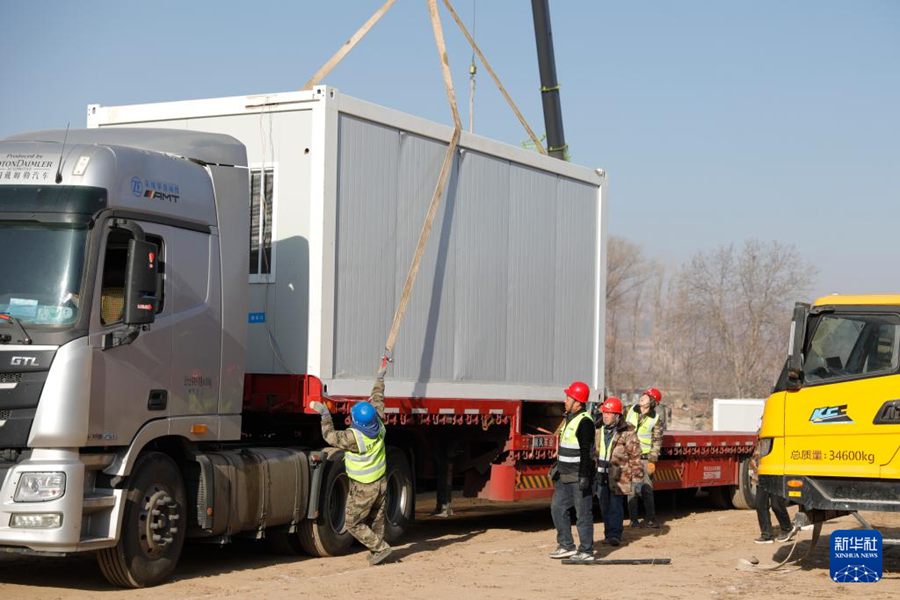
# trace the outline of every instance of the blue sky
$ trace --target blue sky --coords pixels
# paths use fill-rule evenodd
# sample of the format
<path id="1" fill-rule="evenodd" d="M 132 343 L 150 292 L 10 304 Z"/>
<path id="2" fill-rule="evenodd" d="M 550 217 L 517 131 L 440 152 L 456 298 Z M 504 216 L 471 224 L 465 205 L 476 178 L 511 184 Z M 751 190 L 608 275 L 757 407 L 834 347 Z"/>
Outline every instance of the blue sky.
<path id="1" fill-rule="evenodd" d="M 574 162 L 606 169 L 610 177 L 609 232 L 639 242 L 648 254 L 673 267 L 696 251 L 752 237 L 794 242 L 803 257 L 819 269 L 814 292 L 900 292 L 892 276 L 900 258 L 900 191 L 900 1 L 758 0 L 751 2 L 550 0 L 567 140 Z M 0 53 L 3 57 L 0 90 L 0 138 L 22 130 L 83 125 L 87 103 L 110 105 L 297 90 L 382 1 L 282 2 L 87 0 L 81 2 L 0 0 Z M 424 0 L 401 0 L 325 82 L 355 96 L 446 123 L 449 118 Z M 471 26 L 474 6 L 476 38 L 534 128 L 543 131 L 530 5 L 527 0 L 455 0 L 462 18 Z M 483 71 L 478 72 L 475 132 L 518 145 L 526 136 Z M 470 50 L 445 12 L 444 25 L 461 108 L 465 111 Z"/>

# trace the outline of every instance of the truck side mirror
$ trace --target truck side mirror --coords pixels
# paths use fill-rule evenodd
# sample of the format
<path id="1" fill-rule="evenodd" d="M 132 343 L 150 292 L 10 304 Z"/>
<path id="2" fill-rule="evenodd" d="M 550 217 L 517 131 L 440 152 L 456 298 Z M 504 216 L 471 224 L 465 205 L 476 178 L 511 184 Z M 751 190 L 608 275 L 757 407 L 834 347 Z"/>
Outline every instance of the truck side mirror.
<path id="1" fill-rule="evenodd" d="M 154 322 L 158 301 L 158 256 L 159 250 L 157 245 L 144 240 L 130 239 L 128 246 L 128 259 L 126 271 L 125 304 L 124 322 L 128 325 L 142 325 Z"/>
<path id="2" fill-rule="evenodd" d="M 803 374 L 803 345 L 805 338 L 807 320 L 809 315 L 810 305 L 805 303 L 796 303 L 794 308 L 791 326 L 791 331 L 788 354 L 786 387 L 790 390 L 796 390 L 802 388 Z"/>

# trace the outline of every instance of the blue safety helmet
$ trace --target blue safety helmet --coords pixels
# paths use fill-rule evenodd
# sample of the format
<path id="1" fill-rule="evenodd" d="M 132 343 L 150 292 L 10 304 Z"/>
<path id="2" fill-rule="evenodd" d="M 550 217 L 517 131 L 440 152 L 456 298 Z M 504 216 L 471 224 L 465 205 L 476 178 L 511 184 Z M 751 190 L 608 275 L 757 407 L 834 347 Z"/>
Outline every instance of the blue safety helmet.
<path id="1" fill-rule="evenodd" d="M 353 405 L 351 412 L 352 427 L 356 429 L 368 437 L 372 438 L 377 436 L 379 432 L 379 422 L 376 410 L 370 402 L 364 401 Z"/>

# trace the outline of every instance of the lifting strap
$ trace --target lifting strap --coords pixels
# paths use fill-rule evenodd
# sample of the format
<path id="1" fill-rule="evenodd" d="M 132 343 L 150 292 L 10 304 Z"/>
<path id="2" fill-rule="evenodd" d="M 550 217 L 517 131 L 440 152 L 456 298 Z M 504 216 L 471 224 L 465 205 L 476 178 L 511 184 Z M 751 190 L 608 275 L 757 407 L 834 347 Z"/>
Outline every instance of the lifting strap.
<path id="1" fill-rule="evenodd" d="M 543 147 L 538 137 L 528 124 L 524 117 L 487 60 L 460 18 L 449 0 L 443 0 L 446 7 L 456 22 L 461 31 L 471 46 L 473 50 L 490 75 L 501 94 L 530 137 L 539 153 L 546 155 L 546 151 Z"/>
<path id="2" fill-rule="evenodd" d="M 324 78 L 356 45 L 383 16 L 391 7 L 396 0 L 387 0 L 341 47 L 304 85 L 303 90 L 310 90 Z"/>
<path id="3" fill-rule="evenodd" d="M 429 11 L 436 44 L 440 60 L 445 89 L 454 125 L 454 129 L 442 164 L 441 169 L 419 238 L 385 346 L 382 365 L 385 359 L 390 360 L 408 303 L 412 288 L 415 282 L 425 249 L 441 199 L 444 194 L 461 133 L 461 121 L 458 110 L 440 18 L 437 7 L 437 0 L 428 0 Z"/>
<path id="4" fill-rule="evenodd" d="M 410 296 L 441 199 L 445 192 L 454 157 L 457 150 L 462 129 L 441 22 L 436 0 L 428 0 L 428 8 L 435 41 L 441 63 L 442 74 L 454 127 L 425 219 L 386 342 L 380 368 L 384 369 L 391 358 Z M 395 0 L 387 0 L 306 83 L 303 89 L 309 90 L 323 79 L 360 41 L 394 4 Z M 485 66 L 502 95 L 541 154 L 547 154 L 540 141 L 523 116 L 459 17 L 449 0 L 442 0 L 481 62 Z"/>

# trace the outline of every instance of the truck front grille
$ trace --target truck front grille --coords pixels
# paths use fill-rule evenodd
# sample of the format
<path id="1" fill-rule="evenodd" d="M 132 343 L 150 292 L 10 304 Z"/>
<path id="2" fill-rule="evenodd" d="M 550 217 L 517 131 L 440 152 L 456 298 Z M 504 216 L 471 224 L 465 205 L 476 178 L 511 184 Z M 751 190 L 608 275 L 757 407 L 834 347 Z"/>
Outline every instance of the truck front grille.
<path id="1" fill-rule="evenodd" d="M 17 384 L 21 382 L 22 378 L 22 373 L 0 373 L 0 384 L 7 383 L 12 383 Z"/>

